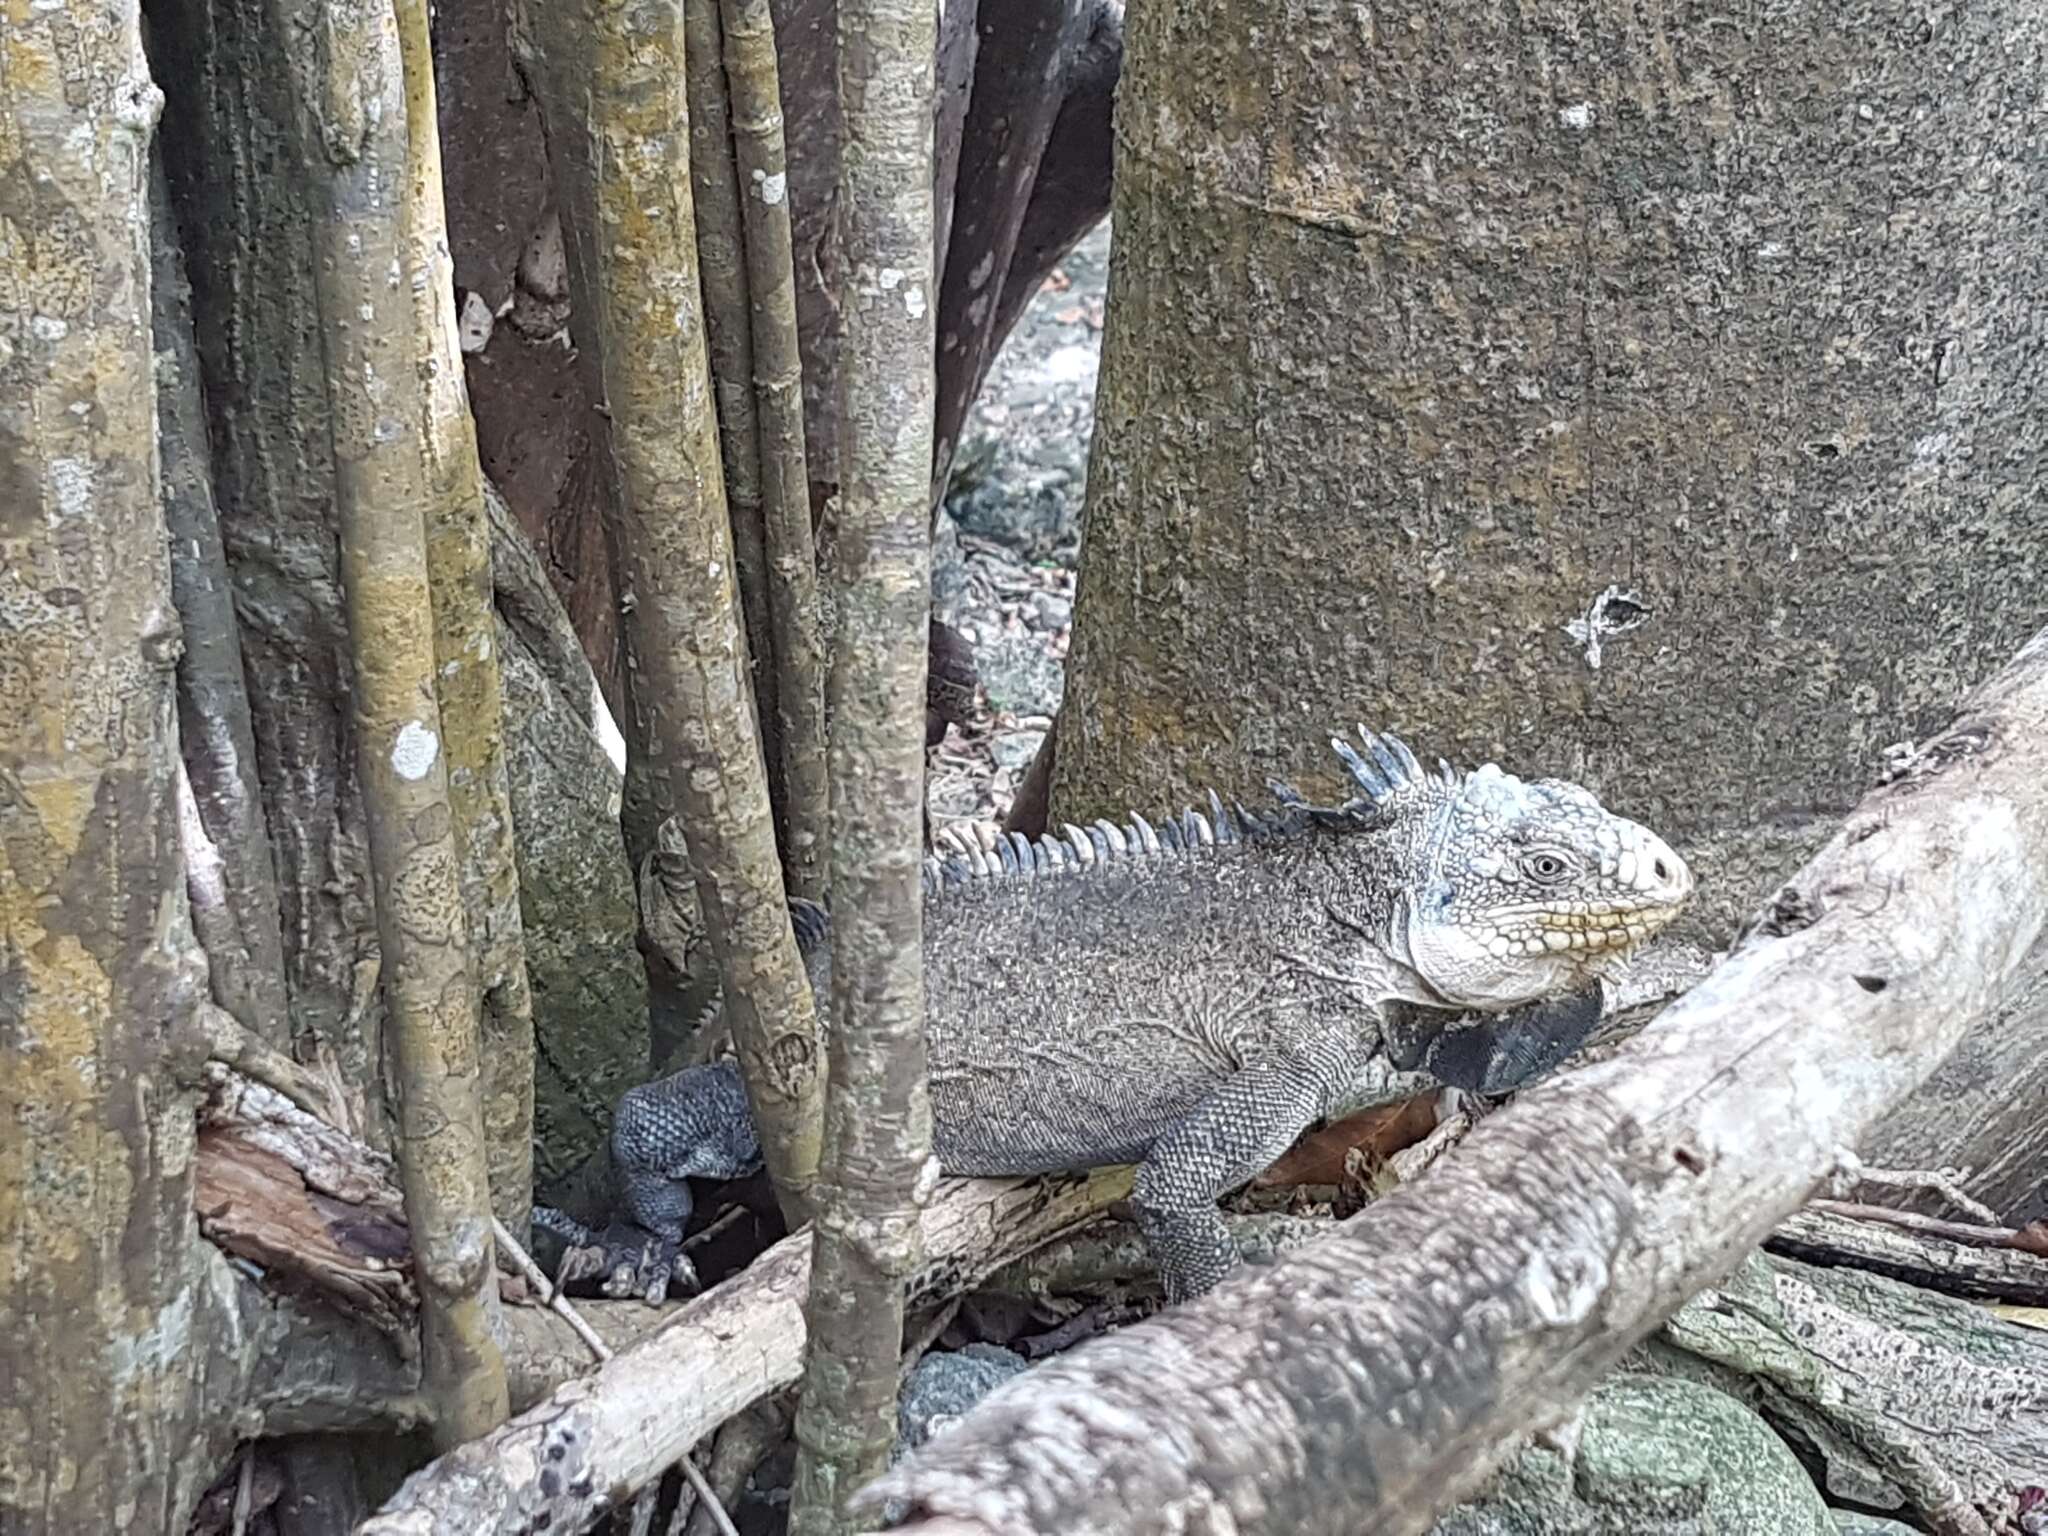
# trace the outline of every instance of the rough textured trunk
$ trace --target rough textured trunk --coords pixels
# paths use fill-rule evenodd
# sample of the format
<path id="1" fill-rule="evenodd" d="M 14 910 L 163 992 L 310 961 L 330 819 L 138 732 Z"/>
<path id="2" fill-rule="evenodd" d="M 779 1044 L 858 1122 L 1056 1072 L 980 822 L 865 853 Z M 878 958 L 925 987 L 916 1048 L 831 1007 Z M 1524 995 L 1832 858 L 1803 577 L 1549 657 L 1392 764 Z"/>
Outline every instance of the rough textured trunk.
<path id="1" fill-rule="evenodd" d="M 1081 821 L 1112 805 L 1170 801 L 1189 784 L 1256 785 L 1269 772 L 1328 787 L 1324 736 L 1363 716 L 1456 761 L 1508 760 L 1572 777 L 1666 832 L 1702 877 L 1697 917 L 1719 930 L 1829 833 L 1890 743 L 1926 735 L 1952 701 L 2048 617 L 2048 509 L 2033 484 L 2045 435 L 2037 250 L 2048 222 L 2048 163 L 2018 150 L 2048 130 L 2048 12 L 2009 4 L 1941 13 L 1899 0 L 1665 11 L 1610 1 L 1503 7 L 1154 0 L 1132 6 L 1119 94 L 1115 246 L 1054 816 Z"/>
<path id="2" fill-rule="evenodd" d="M 758 422 L 754 381 L 754 354 L 741 183 L 735 157 L 720 0 L 685 0 L 685 53 L 694 210 L 708 352 L 718 411 L 720 448 L 748 646 L 757 728 L 762 735 L 764 761 L 772 767 L 783 762 L 778 719 Z M 778 826 L 786 828 L 785 787 L 780 773 L 770 772 L 770 790 Z"/>
<path id="3" fill-rule="evenodd" d="M 333 518 L 334 480 L 311 245 L 313 180 L 295 121 L 291 76 L 278 66 L 291 31 L 278 7 L 198 0 L 170 0 L 152 10 L 151 52 L 167 92 L 163 152 L 193 290 L 193 313 L 213 454 L 214 491 L 230 577 L 256 745 L 255 765 L 277 881 L 295 1055 L 309 1062 L 331 1057 L 352 1099 L 351 1118 L 374 1143 L 389 1145 L 390 1121 L 383 1072 L 383 1020 L 365 837 L 347 711 L 335 706 L 351 689 Z"/>
<path id="4" fill-rule="evenodd" d="M 493 1332 L 492 1239 L 483 1124 L 479 1006 L 441 706 L 427 524 L 444 491 L 448 417 L 466 410 L 449 335 L 435 333 L 414 294 L 447 279 L 438 259 L 438 220 L 425 220 L 417 188 L 431 181 L 432 78 L 424 63 L 426 14 L 409 0 L 390 10 L 330 15 L 321 48 L 304 39 L 286 58 L 324 160 L 317 166 L 316 285 L 327 364 L 342 578 L 353 662 L 352 712 L 375 891 L 381 984 L 388 1011 L 398 1114 L 398 1151 L 420 1287 L 423 1374 L 438 1442 L 454 1444 L 488 1431 L 507 1410 L 503 1361 Z"/>
<path id="5" fill-rule="evenodd" d="M 1519 1434 L 1557 1422 L 1604 1373 L 1694 1294 L 1725 1277 L 1999 1002 L 2048 928 L 2048 630 L 2041 631 L 1895 781 L 1871 793 L 1720 967 L 1611 1058 L 1533 1087 L 1425 1175 L 1274 1266 L 1064 1357 L 988 1403 L 862 1495 L 910 1498 L 917 1536 L 1052 1531 L 1421 1532 L 1452 1502 L 1473 1492 Z"/>
<path id="6" fill-rule="evenodd" d="M 182 757 L 192 797 L 181 831 L 193 925 L 208 954 L 212 995 L 239 1023 L 273 1046 L 289 1048 L 291 1036 L 278 892 L 256 770 L 256 750 L 232 592 L 213 494 L 205 405 L 193 337 L 190 288 L 159 157 L 154 157 L 150 203 L 154 343 L 163 498 L 173 592 L 183 639 L 178 665 L 178 709 Z"/>
<path id="7" fill-rule="evenodd" d="M 193 1238 L 194 1008 L 206 1001 L 205 965 L 188 921 L 178 830 L 175 671 L 180 645 L 159 495 L 149 253 L 151 137 L 162 99 L 148 75 L 135 5 L 75 3 L 9 13 L 0 43 L 0 278 L 6 286 L 0 348 L 0 811 L 0 1258 L 0 1528 L 26 1536 L 86 1529 L 178 1531 L 221 1446 L 205 1392 L 224 1318 Z"/>
<path id="8" fill-rule="evenodd" d="M 441 715 L 449 802 L 457 840 L 471 965 L 480 1016 L 482 1124 L 491 1206 L 510 1231 L 523 1236 L 532 1206 L 535 1054 L 532 995 L 526 966 L 514 821 L 510 804 L 501 659 L 493 597 L 492 540 L 456 329 L 452 265 L 446 235 L 434 69 L 427 6 L 399 0 L 397 12 L 406 94 L 410 170 L 402 210 L 416 263 L 411 331 L 417 368 L 433 398 L 418 442 L 424 473 L 427 564 L 434 624 L 435 688 Z"/>
<path id="9" fill-rule="evenodd" d="M 761 495 L 764 515 L 782 787 L 787 816 L 786 877 L 791 894 L 817 900 L 825 894 L 828 800 L 826 777 L 825 663 L 805 440 L 803 370 L 794 288 L 789 186 L 774 26 L 769 0 L 722 0 L 723 38 L 745 235 Z"/>
<path id="10" fill-rule="evenodd" d="M 684 833 L 755 1120 L 784 1211 L 801 1215 L 819 1157 L 822 1087 L 813 1007 L 788 918 L 759 742 L 752 717 L 703 326 L 690 181 L 681 9 L 672 1 L 586 0 L 586 4 L 539 6 L 530 17 L 565 228 L 576 314 L 601 379 L 624 502 L 613 536 L 627 641 L 632 717 L 628 739 L 654 812 L 676 815 Z"/>
<path id="11" fill-rule="evenodd" d="M 925 1056 L 921 865 L 924 822 L 924 732 L 930 593 L 929 486 L 934 421 L 932 115 L 937 16 L 928 0 L 839 0 L 840 86 L 844 126 L 840 210 L 846 264 L 839 369 L 843 422 L 834 596 L 836 624 L 830 680 L 832 1019 L 826 1140 L 806 1321 L 811 1342 L 799 1409 L 790 1521 L 791 1536 L 840 1536 L 866 1524 L 845 1509 L 848 1495 L 885 1466 L 896 1434 L 904 1281 L 920 1260 L 918 1209 L 928 1191 L 932 1130 Z"/>

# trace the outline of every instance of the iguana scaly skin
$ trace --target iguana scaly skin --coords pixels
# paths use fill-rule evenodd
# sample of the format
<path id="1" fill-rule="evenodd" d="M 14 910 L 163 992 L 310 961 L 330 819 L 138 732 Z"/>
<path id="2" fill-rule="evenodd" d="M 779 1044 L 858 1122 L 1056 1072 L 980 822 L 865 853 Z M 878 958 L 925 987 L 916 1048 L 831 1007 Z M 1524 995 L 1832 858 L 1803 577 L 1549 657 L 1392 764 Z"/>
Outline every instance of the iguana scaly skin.
<path id="1" fill-rule="evenodd" d="M 924 963 L 935 1156 L 949 1174 L 1013 1176 L 1136 1162 L 1134 1206 L 1171 1300 L 1211 1288 L 1237 1261 L 1216 1201 L 1263 1170 L 1320 1116 L 1413 1093 L 1433 1079 L 1500 1093 L 1555 1065 L 1582 1041 L 1599 1013 L 1599 977 L 1675 917 L 1693 888 L 1687 865 L 1658 837 L 1564 780 L 1523 781 L 1490 764 L 1468 774 L 1424 770 L 1402 742 L 1359 729 L 1359 743 L 1332 741 L 1361 793 L 1339 807 L 1317 807 L 1275 782 L 1276 807 L 1258 815 L 1217 801 L 1153 825 L 1140 816 L 1033 842 L 1013 834 L 993 853 L 934 855 L 925 860 Z M 626 1215 L 584 1261 L 612 1275 L 608 1290 L 663 1295 L 691 1207 L 686 1176 L 733 1177 L 752 1170 L 760 1156 L 735 1066 L 722 1061 L 628 1091 L 615 1120 L 612 1157 Z M 803 903 L 793 913 L 814 991 L 829 996 L 830 947 L 823 911 Z M 550 1211 L 542 1222 L 582 1243 L 592 1234 Z M 1488 1015 L 1478 1035 L 1447 1030 L 1452 1015 Z M 1420 1005 L 1426 1024 L 1394 1027 L 1401 1004 Z"/>

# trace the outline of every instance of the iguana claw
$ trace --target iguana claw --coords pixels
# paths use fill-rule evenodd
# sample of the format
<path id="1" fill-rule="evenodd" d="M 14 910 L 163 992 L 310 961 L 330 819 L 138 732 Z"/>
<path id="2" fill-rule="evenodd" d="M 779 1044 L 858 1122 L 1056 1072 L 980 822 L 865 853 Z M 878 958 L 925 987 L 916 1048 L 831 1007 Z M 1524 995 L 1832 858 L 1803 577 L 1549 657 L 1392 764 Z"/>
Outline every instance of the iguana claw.
<path id="1" fill-rule="evenodd" d="M 566 1248 L 555 1277 L 558 1286 L 602 1276 L 601 1293 L 615 1299 L 638 1298 L 654 1306 L 666 1300 L 672 1281 L 679 1281 L 687 1291 L 696 1292 L 700 1284 L 691 1261 L 681 1253 L 679 1243 L 631 1223 L 615 1222 L 593 1244 Z"/>

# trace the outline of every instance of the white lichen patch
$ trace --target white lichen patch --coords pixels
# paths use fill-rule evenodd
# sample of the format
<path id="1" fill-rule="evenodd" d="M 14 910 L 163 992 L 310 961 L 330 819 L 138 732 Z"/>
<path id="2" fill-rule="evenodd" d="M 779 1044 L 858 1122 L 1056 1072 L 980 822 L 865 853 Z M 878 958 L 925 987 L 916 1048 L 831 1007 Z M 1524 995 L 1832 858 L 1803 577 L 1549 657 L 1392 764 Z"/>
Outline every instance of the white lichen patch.
<path id="1" fill-rule="evenodd" d="M 416 782 L 429 772 L 438 756 L 439 744 L 437 734 L 421 721 L 409 721 L 399 730 L 391 754 L 392 767 L 401 778 L 409 782 Z"/>
<path id="2" fill-rule="evenodd" d="M 82 459 L 66 457 L 51 460 L 49 470 L 56 510 L 64 519 L 80 519 L 91 512 L 93 497 L 93 468 L 90 462 Z"/>
<path id="3" fill-rule="evenodd" d="M 913 320 L 921 319 L 927 311 L 927 305 L 924 291 L 921 285 L 912 284 L 905 291 L 904 300 L 906 311 Z"/>
<path id="4" fill-rule="evenodd" d="M 903 283 L 906 275 L 902 270 L 892 267 L 882 267 L 877 274 L 878 284 L 883 291 L 893 291 Z"/>
<path id="5" fill-rule="evenodd" d="M 1582 101 L 1560 109 L 1558 115 L 1561 125 L 1574 131 L 1586 131 L 1592 127 L 1596 119 L 1595 108 L 1591 102 Z"/>
<path id="6" fill-rule="evenodd" d="M 768 174 L 757 168 L 754 173 L 756 194 L 764 204 L 772 207 L 780 204 L 785 200 L 787 189 L 787 178 L 785 173 Z"/>

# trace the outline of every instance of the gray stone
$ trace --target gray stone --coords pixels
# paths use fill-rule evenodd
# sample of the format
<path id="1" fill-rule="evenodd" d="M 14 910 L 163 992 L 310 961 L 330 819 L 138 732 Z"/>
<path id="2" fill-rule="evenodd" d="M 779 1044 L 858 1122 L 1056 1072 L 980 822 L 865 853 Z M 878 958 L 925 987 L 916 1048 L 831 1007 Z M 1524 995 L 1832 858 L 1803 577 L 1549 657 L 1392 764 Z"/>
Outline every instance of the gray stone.
<path id="1" fill-rule="evenodd" d="M 1486 1495 L 1451 1512 L 1435 1528 L 1435 1536 L 1840 1536 L 1828 1510 L 1798 1460 L 1761 1418 L 1735 1399 L 1698 1383 L 1645 1375 L 1612 1377 L 1589 1398 L 1572 1462 L 1549 1447 L 1533 1447 L 1509 1465 Z"/>
<path id="2" fill-rule="evenodd" d="M 587 718 L 589 702 L 566 699 L 517 632 L 501 620 L 497 626 L 505 707 L 509 790 L 519 849 L 520 896 L 535 1027 L 535 1179 L 542 1190 L 601 1146 L 609 1127 L 609 1105 L 647 1074 L 647 990 L 645 968 L 636 946 L 639 906 L 618 820 L 623 778 Z"/>
<path id="3" fill-rule="evenodd" d="M 1921 1536 L 1918 1528 L 1901 1522 L 1861 1513 L 1836 1509 L 1830 1512 L 1838 1536 Z"/>
<path id="4" fill-rule="evenodd" d="M 1029 1369 L 1026 1361 L 1014 1352 L 989 1343 L 971 1343 L 956 1351 L 927 1353 L 913 1368 L 899 1398 L 899 1432 L 892 1459 L 899 1459 L 974 1407 L 997 1386 Z"/>
<path id="5" fill-rule="evenodd" d="M 1038 629 L 1050 632 L 1056 632 L 1067 627 L 1072 622 L 1073 604 L 1070 599 L 1057 593 L 1044 592 L 1035 595 L 1032 601 L 1033 609 L 1033 621 Z"/>
<path id="6" fill-rule="evenodd" d="M 1046 731 L 1032 729 L 1004 733 L 993 737 L 990 746 L 991 754 L 998 768 L 1020 771 L 1028 767 L 1045 739 Z"/>
<path id="7" fill-rule="evenodd" d="M 1037 634 L 1000 632 L 976 646 L 977 661 L 990 708 L 1015 714 L 1052 716 L 1058 708 L 1065 686 L 1064 667 L 1048 653 Z"/>

